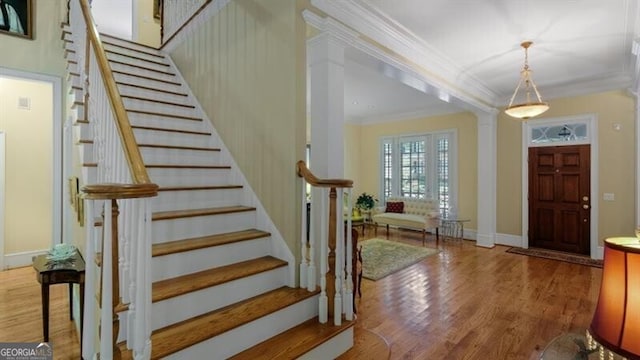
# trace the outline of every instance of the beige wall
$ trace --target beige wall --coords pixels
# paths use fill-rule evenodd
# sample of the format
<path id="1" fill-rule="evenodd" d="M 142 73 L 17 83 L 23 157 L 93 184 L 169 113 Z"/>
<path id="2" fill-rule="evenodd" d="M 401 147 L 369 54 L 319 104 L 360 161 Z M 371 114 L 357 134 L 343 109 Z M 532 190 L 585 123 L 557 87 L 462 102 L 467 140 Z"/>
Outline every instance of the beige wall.
<path id="1" fill-rule="evenodd" d="M 160 35 L 160 20 L 153 17 L 153 4 L 154 0 L 136 0 L 135 3 L 137 6 L 137 20 L 136 22 L 138 27 L 137 32 L 137 42 L 154 47 L 159 47 L 161 42 Z"/>
<path id="2" fill-rule="evenodd" d="M 553 100 L 550 104 L 550 110 L 540 119 L 583 114 L 593 114 L 597 115 L 599 150 L 599 215 L 598 220 L 600 242 L 607 237 L 621 235 L 632 235 L 635 227 L 634 213 L 635 149 L 634 100 L 623 91 L 614 91 L 605 93 Z M 521 235 L 521 193 L 522 189 L 521 180 L 522 163 L 521 158 L 521 123 L 501 113 L 498 120 L 498 166 L 497 233 Z M 615 193 L 615 201 L 603 201 L 601 195 L 605 193 Z M 613 124 L 620 124 L 622 128 L 619 132 L 613 129 Z"/>
<path id="3" fill-rule="evenodd" d="M 296 161 L 304 158 L 306 140 L 305 101 L 306 95 L 305 25 L 300 13 L 304 1 L 278 0 L 233 0 L 218 14 L 200 27 L 184 42 L 171 55 L 210 118 L 218 132 L 277 227 L 295 254 L 300 230 L 300 182 L 295 171 Z"/>
<path id="4" fill-rule="evenodd" d="M 419 119 L 358 126 L 359 131 L 346 131 L 344 135 L 350 137 L 347 141 L 347 158 L 346 162 L 358 162 L 359 175 L 353 176 L 357 179 L 356 194 L 363 192 L 374 194 L 379 197 L 380 181 L 380 138 L 384 136 L 420 133 L 449 129 L 457 129 L 458 151 L 458 161 L 457 165 L 458 177 L 458 214 L 463 217 L 468 217 L 472 221 L 467 225 L 471 229 L 476 229 L 477 211 L 477 121 L 473 113 L 460 113 Z M 351 143 L 359 144 L 359 159 L 350 154 L 355 151 Z"/>
<path id="5" fill-rule="evenodd" d="M 345 124 L 344 129 L 344 147 L 345 151 L 344 168 L 344 177 L 347 179 L 353 180 L 353 195 L 354 201 L 363 191 L 360 176 L 362 173 L 362 160 L 371 158 L 363 153 L 361 141 L 361 125 Z"/>
<path id="6" fill-rule="evenodd" d="M 51 243 L 53 196 L 52 198 L 53 148 L 53 115 L 53 86 L 49 83 L 0 77 L 0 130 L 6 133 L 5 192 L 5 241 L 4 252 L 7 254 L 48 249 Z M 18 109 L 18 97 L 26 97 L 31 99 L 31 110 Z"/>
<path id="7" fill-rule="evenodd" d="M 34 39 L 30 40 L 14 36 L 0 35 L 0 66 L 31 72 L 36 72 L 63 77 L 66 64 L 64 57 L 63 46 L 61 39 L 61 22 L 66 22 L 66 1 L 33 1 L 33 15 L 36 20 L 33 27 Z"/>

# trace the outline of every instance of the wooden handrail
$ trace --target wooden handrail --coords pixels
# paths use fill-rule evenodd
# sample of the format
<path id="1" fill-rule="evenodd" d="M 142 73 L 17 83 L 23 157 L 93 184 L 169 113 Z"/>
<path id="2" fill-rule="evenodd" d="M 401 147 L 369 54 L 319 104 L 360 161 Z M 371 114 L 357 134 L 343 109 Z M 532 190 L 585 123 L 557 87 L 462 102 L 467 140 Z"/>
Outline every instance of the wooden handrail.
<path id="1" fill-rule="evenodd" d="M 121 98 L 112 72 L 97 30 L 93 22 L 90 8 L 87 0 L 79 0 L 87 28 L 87 33 L 95 53 L 98 66 L 105 86 L 116 121 L 116 125 L 123 146 L 123 150 L 125 154 L 134 183 L 139 184 L 150 184 L 151 182 L 145 167 L 131 127 L 129 121 L 123 102 Z"/>
<path id="2" fill-rule="evenodd" d="M 142 198 L 147 197 L 153 197 L 157 196 L 158 190 L 158 185 L 154 184 L 95 184 L 91 185 L 82 186 L 83 198 L 91 200 L 122 199 Z"/>
<path id="3" fill-rule="evenodd" d="M 297 172 L 298 176 L 304 178 L 306 182 L 313 186 L 317 187 L 338 188 L 353 188 L 353 181 L 346 179 L 321 179 L 315 176 L 307 167 L 304 161 L 301 160 L 297 162 Z"/>

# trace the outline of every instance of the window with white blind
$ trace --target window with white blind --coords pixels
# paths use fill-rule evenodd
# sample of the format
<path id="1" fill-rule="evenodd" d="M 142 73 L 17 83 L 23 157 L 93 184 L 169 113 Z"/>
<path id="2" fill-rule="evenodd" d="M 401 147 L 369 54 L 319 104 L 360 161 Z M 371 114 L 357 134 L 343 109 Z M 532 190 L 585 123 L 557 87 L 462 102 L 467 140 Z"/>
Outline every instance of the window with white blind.
<path id="1" fill-rule="evenodd" d="M 454 154 L 456 135 L 455 130 L 445 131 L 406 136 L 385 137 L 381 139 L 380 153 L 381 159 L 381 182 L 380 197 L 384 204 L 387 198 L 392 196 L 399 197 L 430 199 L 438 200 L 441 213 L 444 217 L 455 208 L 455 175 L 452 171 L 455 167 L 455 152 Z"/>

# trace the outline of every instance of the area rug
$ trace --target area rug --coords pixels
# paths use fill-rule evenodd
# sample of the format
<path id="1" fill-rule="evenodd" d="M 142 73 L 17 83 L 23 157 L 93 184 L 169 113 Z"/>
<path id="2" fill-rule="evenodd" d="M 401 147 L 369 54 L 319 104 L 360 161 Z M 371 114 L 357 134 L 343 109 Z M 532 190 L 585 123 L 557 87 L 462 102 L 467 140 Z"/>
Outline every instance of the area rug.
<path id="1" fill-rule="evenodd" d="M 378 238 L 374 238 L 360 242 L 362 249 L 362 261 L 363 277 L 373 280 L 378 280 L 419 261 L 430 255 L 438 254 L 438 250 L 422 247 L 410 245 L 398 242 L 390 241 Z"/>
<path id="2" fill-rule="evenodd" d="M 538 248 L 528 248 L 530 249 L 516 248 L 512 247 L 506 252 L 517 254 L 530 256 L 562 261 L 577 264 L 596 267 L 602 268 L 603 264 L 603 260 L 592 259 L 586 256 L 579 255 Z"/>

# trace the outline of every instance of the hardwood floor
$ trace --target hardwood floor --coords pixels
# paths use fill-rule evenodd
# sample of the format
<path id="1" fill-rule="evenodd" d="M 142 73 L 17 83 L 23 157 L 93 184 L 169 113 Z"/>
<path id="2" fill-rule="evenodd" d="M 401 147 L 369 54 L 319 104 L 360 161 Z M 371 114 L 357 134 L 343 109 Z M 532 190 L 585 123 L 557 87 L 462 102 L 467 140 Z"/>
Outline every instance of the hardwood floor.
<path id="1" fill-rule="evenodd" d="M 40 285 L 37 281 L 35 272 L 31 266 L 0 272 L 0 342 L 43 342 L 42 326 L 41 293 Z M 52 346 L 54 358 L 64 360 L 71 359 L 75 360 L 80 358 L 80 352 L 78 338 L 74 322 L 69 319 L 68 284 L 57 284 L 50 286 L 50 301 L 49 342 Z"/>
<path id="2" fill-rule="evenodd" d="M 590 323 L 598 293 L 602 269 L 506 253 L 507 247 L 498 246 L 492 249 L 476 247 L 473 241 L 449 241 L 439 244 L 440 253 L 378 281 L 364 280 L 362 286 L 363 298 L 356 300 L 359 312 L 355 330 L 355 347 L 338 359 L 361 359 L 484 359 L 499 360 L 536 359 L 541 351 L 552 338 L 567 332 L 582 332 Z M 40 287 L 31 267 L 0 272 L 0 342 L 38 342 L 42 340 L 42 328 L 40 304 Z M 51 286 L 50 340 L 53 344 L 55 359 L 79 359 L 79 349 L 75 327 L 68 317 L 68 296 L 66 284 Z M 408 231 L 392 231 L 389 239 L 421 246 L 421 234 Z M 429 239 L 426 246 L 435 247 L 435 241 Z M 373 237 L 368 228 L 364 239 Z M 386 237 L 382 229 L 378 237 Z"/>
<path id="3" fill-rule="evenodd" d="M 598 295 L 602 270 L 597 268 L 507 253 L 508 247 L 500 246 L 490 249 L 478 247 L 471 241 L 448 241 L 440 244 L 441 253 L 377 281 L 363 280 L 362 288 L 363 298 L 357 300 L 356 346 L 338 359 L 385 359 L 379 350 L 366 351 L 373 345 L 358 341 L 359 335 L 368 330 L 380 336 L 390 345 L 389 359 L 483 359 L 499 360 L 536 359 L 549 341 L 559 335 L 569 332 L 583 332 L 590 324 Z M 392 231 L 389 239 L 421 246 L 421 234 L 408 231 Z M 428 239 L 427 246 L 436 248 L 434 239 Z M 379 237 L 386 237 L 384 229 L 378 233 Z M 373 237 L 370 230 L 363 239 Z"/>

